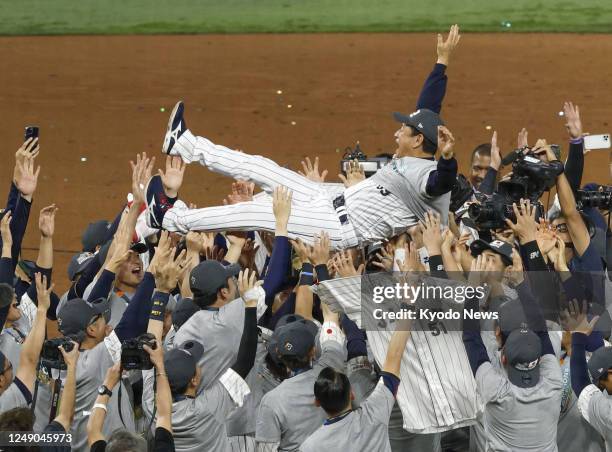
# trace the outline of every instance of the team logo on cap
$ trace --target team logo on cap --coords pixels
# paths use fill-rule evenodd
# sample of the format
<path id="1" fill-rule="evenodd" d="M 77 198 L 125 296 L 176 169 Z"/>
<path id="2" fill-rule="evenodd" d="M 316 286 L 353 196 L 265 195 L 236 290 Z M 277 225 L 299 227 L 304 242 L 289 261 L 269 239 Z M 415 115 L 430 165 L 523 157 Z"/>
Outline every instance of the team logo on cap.
<path id="1" fill-rule="evenodd" d="M 514 366 L 517 370 L 522 371 L 528 371 L 532 370 L 537 366 L 539 362 L 539 358 L 535 360 L 530 362 L 522 363 L 518 363 Z"/>
<path id="2" fill-rule="evenodd" d="M 195 276 L 191 276 L 191 279 L 190 280 L 192 285 L 195 285 L 196 280 Z"/>
<path id="3" fill-rule="evenodd" d="M 495 240 L 490 243 L 490 246 L 497 248 L 499 248 L 503 246 L 505 242 L 503 242 L 499 240 Z"/>
<path id="4" fill-rule="evenodd" d="M 293 349 L 293 345 L 289 342 L 286 342 L 284 345 L 285 350 L 290 351 Z"/>

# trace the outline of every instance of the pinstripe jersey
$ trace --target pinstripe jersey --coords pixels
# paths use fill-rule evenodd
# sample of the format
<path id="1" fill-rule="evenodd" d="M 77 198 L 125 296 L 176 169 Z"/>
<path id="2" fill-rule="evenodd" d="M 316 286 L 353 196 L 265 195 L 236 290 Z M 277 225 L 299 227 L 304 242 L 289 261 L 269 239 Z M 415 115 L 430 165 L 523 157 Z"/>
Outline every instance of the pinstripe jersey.
<path id="1" fill-rule="evenodd" d="M 397 398 L 403 417 L 404 429 L 414 433 L 432 433 L 446 431 L 475 423 L 480 407 L 476 392 L 476 386 L 463 343 L 460 328 L 448 328 L 448 332 L 435 335 L 425 327 L 413 330 L 401 363 L 401 379 Z M 319 297 L 335 311 L 342 311 L 358 325 L 361 325 L 361 277 L 350 277 L 330 280 L 319 283 L 317 291 Z M 368 341 L 375 359 L 381 368 L 384 362 L 392 331 L 367 331 Z"/>

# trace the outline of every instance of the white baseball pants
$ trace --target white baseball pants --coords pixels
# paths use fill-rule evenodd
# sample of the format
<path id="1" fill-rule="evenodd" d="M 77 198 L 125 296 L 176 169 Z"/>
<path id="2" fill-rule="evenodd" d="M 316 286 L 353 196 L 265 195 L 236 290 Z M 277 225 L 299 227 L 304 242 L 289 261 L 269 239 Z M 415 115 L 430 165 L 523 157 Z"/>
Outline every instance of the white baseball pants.
<path id="1" fill-rule="evenodd" d="M 323 185 L 312 181 L 291 170 L 281 167 L 273 161 L 264 157 L 245 154 L 214 143 L 205 138 L 195 136 L 187 129 L 172 148 L 188 163 L 198 162 L 212 171 L 228 176 L 234 179 L 252 181 L 270 195 L 278 185 L 287 186 L 292 192 L 292 206 L 288 226 L 288 238 L 298 238 L 311 245 L 316 235 L 323 231 L 328 232 L 332 249 L 341 249 L 356 246 L 358 242 L 353 227 L 348 223 L 345 206 L 334 207 L 332 195 Z M 184 203 L 177 201 L 164 217 L 163 228 L 172 231 L 185 233 L 191 230 L 201 231 L 246 230 L 261 230 L 275 232 L 275 219 L 272 208 L 272 196 L 262 196 L 248 202 L 231 205 L 211 207 L 199 209 L 188 209 Z"/>

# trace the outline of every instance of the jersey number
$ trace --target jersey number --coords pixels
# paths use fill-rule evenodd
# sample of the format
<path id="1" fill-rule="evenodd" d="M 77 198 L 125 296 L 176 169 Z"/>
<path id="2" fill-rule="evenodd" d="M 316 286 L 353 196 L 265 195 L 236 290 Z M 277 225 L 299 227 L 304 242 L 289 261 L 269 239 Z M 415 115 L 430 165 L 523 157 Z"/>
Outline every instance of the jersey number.
<path id="1" fill-rule="evenodd" d="M 375 188 L 377 188 L 382 196 L 387 196 L 391 193 L 383 187 L 384 186 L 379 185 Z"/>

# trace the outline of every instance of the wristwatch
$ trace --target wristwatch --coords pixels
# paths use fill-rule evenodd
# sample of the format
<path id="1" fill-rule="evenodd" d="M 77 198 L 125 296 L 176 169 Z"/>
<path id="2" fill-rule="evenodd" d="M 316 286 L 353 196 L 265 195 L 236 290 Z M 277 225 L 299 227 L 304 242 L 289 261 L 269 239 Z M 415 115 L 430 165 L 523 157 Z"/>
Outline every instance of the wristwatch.
<path id="1" fill-rule="evenodd" d="M 112 396 L 112 391 L 108 389 L 105 385 L 101 385 L 98 389 L 98 394 L 101 395 L 105 395 Z"/>

